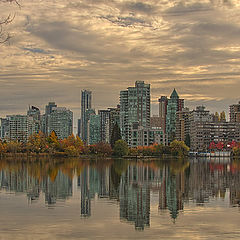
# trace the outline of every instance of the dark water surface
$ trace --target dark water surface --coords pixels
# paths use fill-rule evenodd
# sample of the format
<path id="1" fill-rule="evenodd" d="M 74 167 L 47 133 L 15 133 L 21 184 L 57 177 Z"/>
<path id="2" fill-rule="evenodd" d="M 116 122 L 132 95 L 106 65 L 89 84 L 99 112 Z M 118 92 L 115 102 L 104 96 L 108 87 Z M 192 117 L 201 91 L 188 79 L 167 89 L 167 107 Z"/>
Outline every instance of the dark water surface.
<path id="1" fill-rule="evenodd" d="M 157 161 L 147 162 L 137 162 L 122 160 L 115 160 L 83 161 L 71 159 L 35 161 L 0 160 L 0 239 L 97 239 L 101 238 L 110 239 L 240 239 L 240 161 L 234 161 L 229 159 L 219 160 L 191 160 L 183 162 L 174 161 L 164 162 Z"/>

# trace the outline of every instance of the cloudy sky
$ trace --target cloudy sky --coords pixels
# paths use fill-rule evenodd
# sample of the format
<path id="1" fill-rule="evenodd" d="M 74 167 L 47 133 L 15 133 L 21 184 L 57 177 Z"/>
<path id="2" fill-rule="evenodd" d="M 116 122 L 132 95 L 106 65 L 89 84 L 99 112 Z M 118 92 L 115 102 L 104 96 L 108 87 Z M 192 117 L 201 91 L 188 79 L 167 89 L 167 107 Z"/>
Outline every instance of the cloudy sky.
<path id="1" fill-rule="evenodd" d="M 21 8 L 13 4 L 0 3 L 0 17 L 5 17 L 10 13 L 15 15 L 15 19 L 5 30 L 11 33 L 12 37 L 10 44 L 0 45 L 0 117 L 13 113 L 25 113 L 28 105 L 32 104 L 39 107 L 43 110 L 48 101 L 55 101 L 60 106 L 65 106 L 73 110 L 76 119 L 79 115 L 81 89 L 89 89 L 93 91 L 94 108 L 101 109 L 115 106 L 119 100 L 119 91 L 135 84 L 135 80 L 143 80 L 151 85 L 151 95 L 153 106 L 153 114 L 157 114 L 157 99 L 162 95 L 169 96 L 174 86 L 181 97 L 186 99 L 186 105 L 193 109 L 196 105 L 203 104 L 212 111 L 228 110 L 229 104 L 238 102 L 240 85 L 240 0 L 150 0 L 146 1 L 122 0 L 20 0 Z"/>

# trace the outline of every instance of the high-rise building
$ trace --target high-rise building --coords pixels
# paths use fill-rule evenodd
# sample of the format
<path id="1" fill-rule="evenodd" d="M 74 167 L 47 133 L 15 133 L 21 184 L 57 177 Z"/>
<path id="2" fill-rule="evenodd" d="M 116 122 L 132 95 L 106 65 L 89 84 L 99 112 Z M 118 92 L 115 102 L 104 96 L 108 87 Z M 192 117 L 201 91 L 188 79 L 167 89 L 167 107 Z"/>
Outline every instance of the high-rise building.
<path id="1" fill-rule="evenodd" d="M 81 90 L 81 139 L 86 142 L 88 137 L 87 134 L 87 128 L 88 120 L 86 115 L 86 111 L 92 108 L 92 92 L 87 90 L 83 90 L 82 92 Z"/>
<path id="2" fill-rule="evenodd" d="M 128 91 L 126 90 L 120 92 L 120 128 L 123 141 L 124 139 L 128 144 L 129 130 L 128 113 Z"/>
<path id="3" fill-rule="evenodd" d="M 9 129 L 8 140 L 11 141 L 27 142 L 29 136 L 28 131 L 28 119 L 27 115 L 8 115 L 7 118 L 9 122 Z"/>
<path id="4" fill-rule="evenodd" d="M 45 106 L 45 114 L 51 114 L 53 109 L 54 108 L 58 106 L 54 103 L 56 102 L 49 102 L 48 105 Z"/>
<path id="5" fill-rule="evenodd" d="M 205 107 L 203 106 L 198 106 L 197 105 L 196 110 L 191 111 L 189 118 L 190 122 L 212 122 L 214 121 L 213 117 L 214 118 L 213 114 L 212 113 L 211 115 L 209 110 L 205 110 Z"/>
<path id="6" fill-rule="evenodd" d="M 154 116 L 150 117 L 150 127 L 155 127 L 162 128 L 161 125 L 161 120 L 159 116 L 153 115 Z"/>
<path id="7" fill-rule="evenodd" d="M 30 107 L 29 108 L 27 112 L 28 120 L 28 135 L 30 136 L 36 133 L 40 133 L 39 132 L 41 128 L 41 125 L 40 112 L 39 108 L 32 106 Z"/>
<path id="8" fill-rule="evenodd" d="M 45 106 L 45 114 L 40 117 L 41 119 L 41 130 L 44 134 L 49 135 L 50 130 L 49 129 L 49 115 L 52 113 L 53 109 L 54 108 L 58 106 L 54 103 L 56 102 L 49 102 L 48 105 Z"/>
<path id="9" fill-rule="evenodd" d="M 69 110 L 64 107 L 54 107 L 53 106 L 52 111 L 48 116 L 48 135 L 53 131 L 54 131 L 59 139 L 63 139 L 68 137 L 69 136 L 73 133 L 73 115 L 72 111 Z"/>
<path id="10" fill-rule="evenodd" d="M 137 125 L 147 128 L 151 127 L 150 126 L 150 84 L 145 84 L 144 81 L 136 81 L 135 83 L 135 87 L 129 87 L 127 91 L 121 91 L 120 94 L 120 127 L 123 139 L 130 145 L 131 145 L 131 133 L 133 124 L 139 124 Z"/>
<path id="11" fill-rule="evenodd" d="M 101 142 L 101 119 L 100 115 L 91 114 L 89 117 L 89 130 L 88 139 L 87 143 L 90 145 L 96 144 L 100 142 Z"/>
<path id="12" fill-rule="evenodd" d="M 180 99 L 175 89 L 174 89 L 168 101 L 167 107 L 166 124 L 166 131 L 169 137 L 170 142 L 171 141 L 175 139 L 176 135 L 176 115 L 177 111 L 182 111 L 182 109 L 184 106 L 184 99 Z"/>
<path id="13" fill-rule="evenodd" d="M 80 137 L 81 129 L 81 119 L 78 119 L 77 124 L 77 136 Z"/>
<path id="14" fill-rule="evenodd" d="M 165 133 L 166 131 L 166 122 L 167 110 L 168 98 L 165 96 L 161 96 L 161 99 L 160 97 L 158 101 L 159 103 L 159 110 L 160 126 Z"/>
<path id="15" fill-rule="evenodd" d="M 100 128 L 101 142 L 110 143 L 110 110 L 108 109 L 106 110 L 100 110 L 99 109 L 98 114 L 100 117 Z"/>
<path id="16" fill-rule="evenodd" d="M 240 122 L 240 100 L 238 104 L 230 105 L 230 122 Z"/>
<path id="17" fill-rule="evenodd" d="M 177 111 L 176 116 L 176 139 L 180 141 L 185 141 L 186 137 L 190 134 L 190 119 L 189 121 L 190 112 L 188 108 L 183 108 L 182 111 Z"/>
<path id="18" fill-rule="evenodd" d="M 3 140 L 8 139 L 9 129 L 9 120 L 6 118 L 0 118 L 0 139 Z"/>
<path id="19" fill-rule="evenodd" d="M 100 130 L 101 138 L 101 142 L 110 143 L 111 138 L 113 129 L 116 122 L 120 127 L 120 105 L 119 105 L 115 108 L 109 108 L 106 110 L 99 110 L 98 113 L 99 117 L 100 115 L 101 127 L 101 132 Z"/>
<path id="20" fill-rule="evenodd" d="M 116 105 L 118 106 L 115 108 L 108 108 L 108 109 L 110 112 L 109 127 L 109 138 L 111 141 L 111 137 L 112 135 L 113 129 L 116 123 L 117 124 L 119 128 L 120 126 L 120 105 Z"/>

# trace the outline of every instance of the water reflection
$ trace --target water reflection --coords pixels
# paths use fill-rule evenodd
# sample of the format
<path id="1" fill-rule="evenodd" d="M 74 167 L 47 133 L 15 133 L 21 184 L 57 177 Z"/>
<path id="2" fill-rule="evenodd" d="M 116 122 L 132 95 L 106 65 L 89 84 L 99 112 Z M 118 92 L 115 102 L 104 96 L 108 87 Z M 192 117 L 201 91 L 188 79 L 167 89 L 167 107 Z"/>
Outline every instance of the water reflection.
<path id="1" fill-rule="evenodd" d="M 0 165 L 0 185 L 1 191 L 14 192 L 21 192 L 27 195 L 29 203 L 40 201 L 40 194 L 44 194 L 46 206 L 54 206 L 59 202 L 70 198 L 75 194 L 79 194 L 80 204 L 80 217 L 90 217 L 92 213 L 91 204 L 93 199 L 105 198 L 119 204 L 120 210 L 119 214 L 121 221 L 134 224 L 137 230 L 142 230 L 146 227 L 150 226 L 150 215 L 153 196 L 157 196 L 159 213 L 168 211 L 174 223 L 185 205 L 191 202 L 197 205 L 203 205 L 215 200 L 220 199 L 229 202 L 229 206 L 240 206 L 240 161 L 234 161 L 229 159 L 221 160 L 217 159 L 210 161 L 204 160 L 178 161 L 164 162 L 160 161 L 144 162 L 137 162 L 122 160 L 116 160 L 82 161 L 71 159 L 64 160 L 39 160 L 22 162 L 17 160 L 1 160 Z"/>

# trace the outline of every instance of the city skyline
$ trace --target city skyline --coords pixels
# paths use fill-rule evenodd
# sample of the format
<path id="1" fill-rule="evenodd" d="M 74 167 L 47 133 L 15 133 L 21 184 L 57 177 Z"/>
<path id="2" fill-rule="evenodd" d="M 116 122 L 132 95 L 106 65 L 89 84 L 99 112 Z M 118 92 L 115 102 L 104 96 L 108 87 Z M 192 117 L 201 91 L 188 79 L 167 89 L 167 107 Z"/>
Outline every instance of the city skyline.
<path id="1" fill-rule="evenodd" d="M 100 109 L 96 109 L 94 104 L 92 100 L 94 97 L 94 92 L 93 95 L 91 90 L 82 89 L 81 92 L 79 108 L 78 109 L 74 111 L 71 109 L 67 107 L 67 109 L 72 111 L 73 113 L 73 126 L 72 124 L 73 132 L 76 136 L 77 135 L 79 130 L 78 121 L 81 120 L 82 114 L 82 107 L 83 109 L 82 102 L 82 96 L 83 92 L 87 92 L 91 94 L 91 97 L 90 104 L 93 108 L 89 107 L 91 111 L 95 111 L 99 113 L 99 111 L 109 111 L 110 107 L 106 106 L 105 110 Z M 3 115 L 0 115 L 0 118 L 3 118 L 9 115 L 25 115 L 28 108 L 29 110 L 31 105 L 34 109 L 37 105 L 37 109 L 42 113 L 47 111 L 46 107 L 47 107 L 45 102 L 45 106 L 40 108 L 38 104 L 27 105 L 25 111 L 18 111 Z M 160 106 L 160 99 L 161 99 L 166 96 L 159 96 L 157 110 L 154 112 L 152 111 L 153 105 L 152 101 L 150 101 L 150 110 L 151 108 L 150 114 L 151 118 L 158 117 L 160 117 L 162 113 L 159 111 L 161 111 Z M 218 112 L 225 112 L 226 120 L 229 121 L 230 119 L 230 108 L 233 106 L 237 105 L 240 101 L 237 102 L 233 103 L 232 103 L 228 106 L 226 111 L 223 110 L 223 109 Z M 194 111 L 196 107 L 203 106 L 206 108 L 213 114 L 215 113 L 210 110 L 209 106 L 204 105 L 201 101 L 198 106 L 193 106 L 193 109 L 189 108 L 189 105 L 191 106 L 191 104 L 187 105 L 186 107 Z M 121 96 L 119 96 L 119 102 L 114 107 L 119 106 L 120 102 Z M 172 93 L 176 91 L 175 87 Z M 52 101 L 48 103 L 54 103 L 56 102 Z M 184 101 L 186 99 L 179 99 Z M 122 90 L 119 94 L 121 95 Z M 151 98 L 151 93 L 150 95 L 150 100 Z M 66 108 L 66 106 L 63 107 Z M 114 109 L 116 108 L 111 108 Z"/>
<path id="2" fill-rule="evenodd" d="M 15 113 L 24 113 L 27 105 L 32 104 L 42 109 L 46 102 L 55 101 L 73 110 L 74 114 L 78 119 L 79 99 L 81 89 L 91 89 L 94 95 L 93 104 L 97 110 L 115 106 L 118 102 L 120 91 L 132 85 L 138 80 L 151 84 L 153 109 L 152 113 L 157 113 L 159 96 L 169 95 L 174 87 L 178 90 L 180 96 L 186 100 L 186 105 L 192 109 L 202 102 L 212 112 L 224 110 L 228 113 L 228 106 L 232 103 L 238 102 L 239 76 L 239 13 L 240 4 L 234 0 L 230 1 L 214 0 L 200 2 L 195 0 L 181 1 L 156 1 L 152 0 L 147 3 L 132 1 L 82 1 L 78 3 L 70 3 L 66 1 L 34 3 L 28 0 L 21 0 L 21 8 L 7 3 L 1 3 L 2 16 L 9 13 L 16 13 L 15 19 L 6 29 L 12 36 L 9 45 L 1 45 L 1 61 L 0 66 L 2 70 L 0 76 L 1 87 L 0 92 L 0 116 Z"/>

